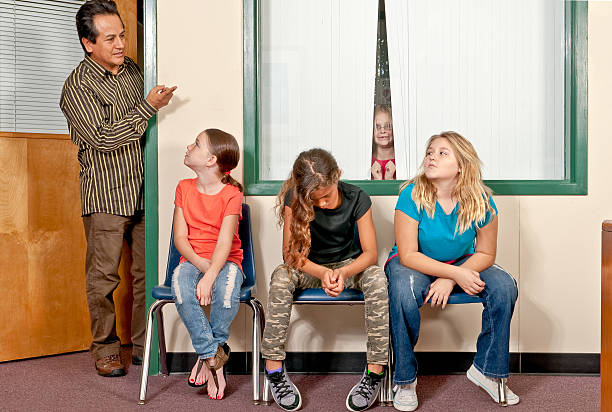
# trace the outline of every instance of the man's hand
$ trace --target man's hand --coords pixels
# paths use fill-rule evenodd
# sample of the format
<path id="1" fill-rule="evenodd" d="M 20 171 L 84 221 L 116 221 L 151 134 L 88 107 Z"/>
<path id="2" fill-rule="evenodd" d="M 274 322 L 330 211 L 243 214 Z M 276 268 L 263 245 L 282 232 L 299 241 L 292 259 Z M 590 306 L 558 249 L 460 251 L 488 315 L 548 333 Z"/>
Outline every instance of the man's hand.
<path id="1" fill-rule="evenodd" d="M 439 278 L 432 282 L 427 295 L 424 301 L 426 304 L 431 298 L 431 305 L 432 307 L 441 305 L 443 310 L 444 309 L 448 301 L 449 296 L 453 288 L 456 283 L 451 279 Z"/>
<path id="2" fill-rule="evenodd" d="M 196 287 L 196 296 L 199 301 L 201 305 L 206 306 L 210 304 L 212 300 L 212 290 L 214 283 L 215 278 L 212 275 L 205 273 L 198 283 Z"/>
<path id="3" fill-rule="evenodd" d="M 173 96 L 173 92 L 178 88 L 175 86 L 168 88 L 163 85 L 157 85 L 151 89 L 146 98 L 147 102 L 151 105 L 158 110 L 164 107 L 168 104 L 170 100 Z"/>
<path id="4" fill-rule="evenodd" d="M 480 279 L 479 272 L 459 266 L 457 266 L 458 273 L 454 279 L 459 286 L 469 295 L 475 295 L 481 292 L 484 288 L 485 282 Z"/>

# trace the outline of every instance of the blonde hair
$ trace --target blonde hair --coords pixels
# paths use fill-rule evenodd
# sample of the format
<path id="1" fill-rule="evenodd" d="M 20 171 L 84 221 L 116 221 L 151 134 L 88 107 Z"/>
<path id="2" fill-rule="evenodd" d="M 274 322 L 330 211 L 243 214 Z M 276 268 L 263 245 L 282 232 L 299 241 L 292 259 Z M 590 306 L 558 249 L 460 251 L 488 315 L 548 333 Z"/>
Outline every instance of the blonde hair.
<path id="1" fill-rule="evenodd" d="M 482 179 L 481 162 L 472 144 L 457 132 L 447 131 L 430 137 L 426 144 L 427 150 L 435 139 L 442 138 L 447 139 L 457 160 L 460 172 L 458 176 L 458 180 L 450 196 L 457 200 L 459 204 L 457 224 L 455 230 L 455 234 L 462 234 L 475 223 L 477 229 L 479 223 L 484 223 L 487 211 L 494 215 L 495 211 L 489 202 L 489 197 L 492 193 L 491 189 L 484 185 Z M 424 167 L 426 156 L 425 156 L 416 176 L 400 186 L 400 193 L 408 185 L 414 183 L 414 187 L 412 191 L 412 197 L 419 212 L 424 209 L 430 218 L 434 218 L 436 201 L 436 189 L 425 175 Z"/>
<path id="2" fill-rule="evenodd" d="M 310 250 L 311 243 L 310 224 L 315 218 L 315 214 L 311 197 L 312 193 L 323 187 L 327 187 L 333 184 L 338 183 L 341 173 L 333 156 L 326 150 L 316 148 L 300 153 L 294 163 L 290 176 L 283 184 L 275 205 L 279 226 L 284 225 L 284 206 L 290 207 L 292 211 L 292 218 L 290 230 L 291 234 L 287 249 L 282 251 L 287 264 L 296 268 L 300 268 L 306 260 Z M 285 195 L 291 191 L 291 204 L 285 204 Z"/>

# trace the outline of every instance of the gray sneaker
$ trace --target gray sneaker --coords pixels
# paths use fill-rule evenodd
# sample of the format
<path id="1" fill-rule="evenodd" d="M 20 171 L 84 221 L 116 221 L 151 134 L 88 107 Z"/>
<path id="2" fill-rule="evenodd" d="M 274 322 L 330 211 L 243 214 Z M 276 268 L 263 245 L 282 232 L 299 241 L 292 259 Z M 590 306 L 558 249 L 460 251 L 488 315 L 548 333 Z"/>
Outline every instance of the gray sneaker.
<path id="1" fill-rule="evenodd" d="M 269 374 L 267 370 L 265 370 L 265 378 L 269 381 L 272 394 L 275 401 L 282 409 L 289 411 L 294 411 L 299 409 L 302 405 L 300 392 L 290 379 L 283 364 L 282 371 Z"/>
<path id="2" fill-rule="evenodd" d="M 349 411 L 362 411 L 368 409 L 374 402 L 378 396 L 381 384 L 385 375 L 384 371 L 381 375 L 373 373 L 368 373 L 367 366 L 361 379 L 351 390 L 348 395 L 346 401 L 346 406 Z"/>

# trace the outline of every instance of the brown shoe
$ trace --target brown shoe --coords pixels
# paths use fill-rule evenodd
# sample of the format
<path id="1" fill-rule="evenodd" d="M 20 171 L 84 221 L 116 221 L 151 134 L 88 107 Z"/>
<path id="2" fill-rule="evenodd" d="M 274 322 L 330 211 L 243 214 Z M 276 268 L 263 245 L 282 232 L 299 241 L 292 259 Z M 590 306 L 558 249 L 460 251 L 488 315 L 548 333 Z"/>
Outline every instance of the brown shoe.
<path id="1" fill-rule="evenodd" d="M 95 364 L 98 374 L 105 377 L 115 377 L 124 376 L 126 373 L 124 367 L 118 354 L 113 354 L 96 360 Z"/>

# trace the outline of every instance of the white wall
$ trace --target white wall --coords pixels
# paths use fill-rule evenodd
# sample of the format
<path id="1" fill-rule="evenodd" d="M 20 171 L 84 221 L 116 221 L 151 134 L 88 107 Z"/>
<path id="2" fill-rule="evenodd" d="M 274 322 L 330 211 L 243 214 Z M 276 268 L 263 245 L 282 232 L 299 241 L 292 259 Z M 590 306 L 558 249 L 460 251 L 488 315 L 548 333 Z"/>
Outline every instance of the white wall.
<path id="1" fill-rule="evenodd" d="M 500 210 L 500 229 L 498 263 L 514 274 L 519 282 L 520 293 L 512 325 L 511 350 L 525 352 L 600 352 L 600 236 L 602 220 L 612 218 L 612 186 L 607 182 L 612 170 L 606 154 L 612 153 L 611 123 L 612 103 L 612 53 L 607 41 L 612 35 L 612 2 L 589 2 L 589 107 L 588 196 L 496 196 L 495 200 Z M 217 127 L 230 132 L 242 143 L 242 1 L 185 0 L 181 2 L 158 2 L 158 75 L 160 83 L 179 86 L 173 104 L 159 116 L 159 150 L 160 282 L 163 282 L 174 191 L 178 179 L 192 175 L 182 163 L 185 147 L 204 128 Z M 287 346 L 288 351 L 365 351 L 363 308 L 356 307 L 333 308 L 333 317 L 326 316 L 330 308 L 301 307 L 294 310 Z M 462 305 L 442 311 L 426 309 L 418 349 L 422 351 L 473 351 L 480 325 L 478 305 Z M 247 197 L 252 209 L 254 234 L 256 239 L 257 295 L 265 304 L 270 273 L 281 260 L 280 250 L 281 236 L 272 213 L 273 197 Z M 381 263 L 392 244 L 392 213 L 396 196 L 373 198 L 374 218 L 379 240 Z M 166 317 L 168 351 L 192 351 L 191 344 L 185 330 L 172 308 Z M 250 310 L 242 308 L 232 326 L 230 344 L 235 351 L 250 351 Z"/>

